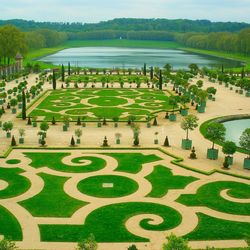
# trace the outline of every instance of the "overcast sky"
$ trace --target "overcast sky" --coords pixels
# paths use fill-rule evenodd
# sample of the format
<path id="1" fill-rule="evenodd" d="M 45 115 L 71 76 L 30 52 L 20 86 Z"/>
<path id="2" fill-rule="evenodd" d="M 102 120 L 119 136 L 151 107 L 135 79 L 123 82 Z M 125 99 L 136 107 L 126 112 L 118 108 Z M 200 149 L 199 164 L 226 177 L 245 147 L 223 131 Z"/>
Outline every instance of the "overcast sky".
<path id="1" fill-rule="evenodd" d="M 0 0 L 1 9 L 0 14 L 0 19 L 14 19 L 14 18 L 39 21 L 85 22 L 89 23 L 109 20 L 115 18 L 127 17 L 138 18 L 161 18 L 176 19 L 180 18 L 193 19 L 208 19 L 214 21 L 231 21 L 246 22 L 250 23 L 250 0 Z"/>

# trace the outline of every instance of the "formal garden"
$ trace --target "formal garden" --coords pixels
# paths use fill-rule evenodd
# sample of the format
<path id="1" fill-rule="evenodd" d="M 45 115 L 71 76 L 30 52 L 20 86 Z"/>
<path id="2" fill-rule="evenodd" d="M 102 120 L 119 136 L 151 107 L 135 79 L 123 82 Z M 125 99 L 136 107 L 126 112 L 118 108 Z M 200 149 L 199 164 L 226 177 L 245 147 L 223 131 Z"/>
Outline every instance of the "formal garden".
<path id="1" fill-rule="evenodd" d="M 29 244 L 38 247 L 40 242 L 78 242 L 93 234 L 97 243 L 114 242 L 138 243 L 152 241 L 150 234 L 155 235 L 163 233 L 166 237 L 169 232 L 181 232 L 182 236 L 190 241 L 217 240 L 245 240 L 249 235 L 250 228 L 249 213 L 250 186 L 249 180 L 219 173 L 210 174 L 200 171 L 194 171 L 179 164 L 172 164 L 176 159 L 164 151 L 155 149 L 126 149 L 122 150 L 108 149 L 95 150 L 85 149 L 80 150 L 14 149 L 6 159 L 0 159 L 0 195 L 1 201 L 0 212 L 0 234 L 15 241 L 24 241 L 27 247 L 31 236 L 38 241 Z"/>

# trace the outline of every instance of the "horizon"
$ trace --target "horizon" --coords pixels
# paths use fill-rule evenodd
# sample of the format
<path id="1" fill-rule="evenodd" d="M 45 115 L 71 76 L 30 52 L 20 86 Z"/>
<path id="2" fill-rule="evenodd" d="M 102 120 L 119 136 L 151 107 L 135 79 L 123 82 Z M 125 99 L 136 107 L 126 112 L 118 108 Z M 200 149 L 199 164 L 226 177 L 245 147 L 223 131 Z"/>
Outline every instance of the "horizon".
<path id="1" fill-rule="evenodd" d="M 96 0 L 89 1 L 87 0 L 52 0 L 54 1 L 46 0 L 34 4 L 34 1 L 30 0 L 11 0 L 13 1 L 2 0 L 2 6 L 1 19 L 6 20 L 17 19 L 30 20 L 38 22 L 68 22 L 72 23 L 76 22 L 83 23 L 98 23 L 98 22 L 111 20 L 117 18 L 122 18 L 165 19 L 209 20 L 213 22 L 239 22 L 250 23 L 250 17 L 249 13 L 250 9 L 250 4 L 249 0 L 241 0 L 237 2 L 233 0 L 221 0 L 220 2 L 212 0 L 207 3 L 205 3 L 200 0 L 159 0 L 155 3 L 154 0 L 128 0 L 125 2 L 121 2 L 110 0 L 105 0 L 100 3 Z"/>
<path id="2" fill-rule="evenodd" d="M 220 21 L 205 19 L 197 19 L 179 18 L 171 18 L 173 19 L 167 18 L 150 18 L 132 17 L 119 17 L 115 18 L 106 20 L 102 20 L 94 22 L 90 22 L 72 21 L 73 22 L 67 21 L 61 21 L 39 20 L 29 19 L 19 18 L 15 18 L 7 19 L 1 18 L 0 21 L 6 21 L 19 20 L 31 22 L 46 23 L 67 23 L 71 24 L 75 23 L 86 24 L 99 24 L 97 23 L 112 21 L 118 19 L 134 19 L 136 20 L 140 19 L 147 20 L 151 19 L 152 20 L 156 20 L 160 19 L 173 21 L 176 20 L 180 20 L 199 21 L 208 21 L 212 23 L 229 23 L 227 22 L 236 23 L 241 23 L 250 24 L 250 20 L 249 22 L 241 21 L 234 21 L 228 20 L 224 21 Z"/>

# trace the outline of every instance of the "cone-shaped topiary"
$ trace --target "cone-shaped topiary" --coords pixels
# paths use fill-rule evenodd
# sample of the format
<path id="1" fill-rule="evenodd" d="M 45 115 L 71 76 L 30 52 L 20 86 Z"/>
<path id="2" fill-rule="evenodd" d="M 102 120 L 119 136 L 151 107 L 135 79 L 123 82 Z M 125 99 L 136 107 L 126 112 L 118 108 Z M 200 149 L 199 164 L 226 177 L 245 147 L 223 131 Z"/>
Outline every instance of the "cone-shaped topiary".
<path id="1" fill-rule="evenodd" d="M 12 135 L 11 146 L 16 146 L 17 145 L 16 142 L 14 135 L 13 137 Z"/>
<path id="2" fill-rule="evenodd" d="M 153 126 L 157 126 L 158 125 L 156 117 L 155 117 L 153 122 Z"/>
<path id="3" fill-rule="evenodd" d="M 81 125 L 81 121 L 80 117 L 78 117 L 77 122 L 78 123 L 76 125 L 80 126 Z"/>
<path id="4" fill-rule="evenodd" d="M 32 125 L 32 122 L 30 117 L 28 117 L 28 120 L 27 125 Z"/>
<path id="5" fill-rule="evenodd" d="M 52 122 L 51 120 L 52 125 L 55 125 L 56 123 L 55 117 L 53 115 Z"/>
<path id="6" fill-rule="evenodd" d="M 165 148 L 166 147 L 170 147 L 168 136 L 166 136 L 164 143 Z"/>
<path id="7" fill-rule="evenodd" d="M 75 145 L 75 140 L 73 136 L 72 135 L 71 142 L 72 143 L 70 143 L 73 148 Z"/>

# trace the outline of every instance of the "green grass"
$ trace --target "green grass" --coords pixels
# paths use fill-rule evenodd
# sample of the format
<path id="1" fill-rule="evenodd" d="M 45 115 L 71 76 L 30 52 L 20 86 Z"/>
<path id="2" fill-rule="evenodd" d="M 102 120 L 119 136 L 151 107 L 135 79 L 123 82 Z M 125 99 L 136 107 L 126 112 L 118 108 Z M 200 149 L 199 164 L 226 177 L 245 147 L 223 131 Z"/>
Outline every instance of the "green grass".
<path id="1" fill-rule="evenodd" d="M 80 201 L 73 198 L 68 195 L 64 192 L 64 183 L 70 178 L 56 176 L 40 173 L 39 175 L 43 180 L 45 185 L 43 189 L 40 193 L 33 197 L 24 201 L 19 202 L 19 204 L 29 211 L 34 217 L 70 217 L 79 209 L 87 204 L 87 202 Z"/>
<path id="2" fill-rule="evenodd" d="M 14 164 L 12 165 L 18 164 L 22 161 L 18 159 L 10 159 L 5 162 L 8 164 Z"/>
<path id="3" fill-rule="evenodd" d="M 25 177 L 21 175 L 24 171 L 20 169 L 16 168 L 7 169 L 5 168 L 0 168 L 0 180 L 3 180 L 7 182 L 8 184 L 7 188 L 0 190 L 0 199 L 12 198 L 13 197 L 18 196 L 28 191 L 31 185 L 30 181 Z"/>
<path id="4" fill-rule="evenodd" d="M 30 113 L 28 110 L 28 116 L 32 117 L 36 116 L 40 122 L 40 120 L 51 121 L 54 116 L 57 121 L 62 121 L 63 117 L 62 111 L 73 121 L 76 121 L 80 115 L 80 117 L 84 116 L 86 121 L 96 121 L 100 118 L 104 117 L 108 120 L 112 120 L 113 117 L 120 117 L 120 121 L 127 121 L 130 115 L 135 115 L 137 121 L 146 121 L 147 116 L 154 114 L 163 110 L 168 111 L 173 108 L 169 105 L 169 97 L 163 92 L 150 89 L 143 89 L 130 91 L 121 89 L 117 90 L 111 89 L 65 89 L 63 90 L 59 90 L 51 91 L 49 95 L 33 110 Z M 86 101 L 86 103 L 82 103 L 82 99 Z M 128 99 L 132 101 L 132 103 L 128 103 Z M 87 112 L 92 113 L 92 115 L 88 115 Z"/>
<path id="5" fill-rule="evenodd" d="M 242 215 L 250 215 L 250 203 L 240 203 L 232 202 L 228 200 L 224 199 L 220 196 L 220 192 L 227 189 L 231 190 L 227 193 L 232 197 L 242 199 L 250 199 L 250 185 L 243 183 L 238 182 L 222 181 L 218 181 L 210 183 L 204 185 L 199 188 L 196 194 L 185 194 L 181 196 L 177 201 L 185 205 L 190 206 L 204 206 L 224 213 Z"/>
<path id="6" fill-rule="evenodd" d="M 87 178 L 83 180 L 78 183 L 77 187 L 79 191 L 90 196 L 98 197 L 103 198 L 113 198 L 125 196 L 129 195 L 135 192 L 136 192 L 139 187 L 139 185 L 133 180 L 127 177 L 112 175 L 104 175 L 100 176 L 94 176 Z M 104 182 L 105 183 L 112 183 L 113 187 L 109 188 L 103 187 Z"/>
<path id="7" fill-rule="evenodd" d="M 141 153 L 106 153 L 104 154 L 112 157 L 117 160 L 118 164 L 118 167 L 114 170 L 116 171 L 130 173 L 135 174 L 141 171 L 142 169 L 142 165 L 148 163 L 149 163 L 157 161 L 162 160 L 161 158 L 153 154 L 147 155 L 145 155 Z"/>
<path id="8" fill-rule="evenodd" d="M 92 232 L 95 236 L 96 241 L 101 242 L 145 242 L 150 240 L 132 234 L 126 229 L 125 224 L 128 219 L 134 216 L 142 214 L 154 214 L 163 218 L 163 222 L 157 225 L 150 224 L 151 219 L 147 219 L 147 216 L 141 221 L 140 226 L 146 230 L 161 231 L 171 229 L 180 224 L 181 220 L 181 215 L 175 210 L 169 207 L 160 204 L 140 202 L 130 202 L 124 203 L 113 204 L 98 208 L 89 214 L 86 219 L 84 225 L 39 225 L 41 233 L 41 237 L 42 241 L 69 242 L 78 242 L 86 238 Z"/>
<path id="9" fill-rule="evenodd" d="M 32 152 L 28 152 L 24 153 L 26 157 L 30 158 L 32 161 L 30 165 L 35 168 L 38 168 L 47 167 L 54 170 L 59 171 L 71 173 L 81 173 L 92 172 L 97 171 L 104 168 L 106 165 L 106 161 L 100 158 L 89 156 L 84 156 L 76 158 L 71 161 L 74 163 L 79 164 L 79 166 L 75 166 L 63 164 L 62 162 L 63 158 L 72 155 L 69 153 L 44 153 L 38 152 L 40 153 Z M 88 165 L 81 165 L 81 161 L 85 161 L 83 160 L 88 160 L 92 162 Z"/>
<path id="10" fill-rule="evenodd" d="M 1 206 L 0 207 L 0 235 L 4 235 L 6 239 L 7 238 L 17 241 L 21 241 L 23 237 L 22 234 L 22 230 L 20 225 L 15 217 L 5 208 Z"/>
<path id="11" fill-rule="evenodd" d="M 244 222 L 237 222 L 220 219 L 211 217 L 207 215 L 200 213 L 198 213 L 199 221 L 199 223 L 196 229 L 184 237 L 190 240 L 232 240 L 245 239 L 250 237 L 250 223 Z"/>
<path id="12" fill-rule="evenodd" d="M 152 188 L 151 192 L 147 195 L 149 197 L 160 198 L 166 195 L 169 189 L 181 189 L 185 188 L 188 184 L 196 180 L 197 180 L 197 178 L 190 176 L 186 177 L 186 176 L 173 175 L 172 171 L 164 166 L 158 165 L 159 166 L 155 166 L 153 172 L 149 175 L 145 177 L 151 184 Z"/>

